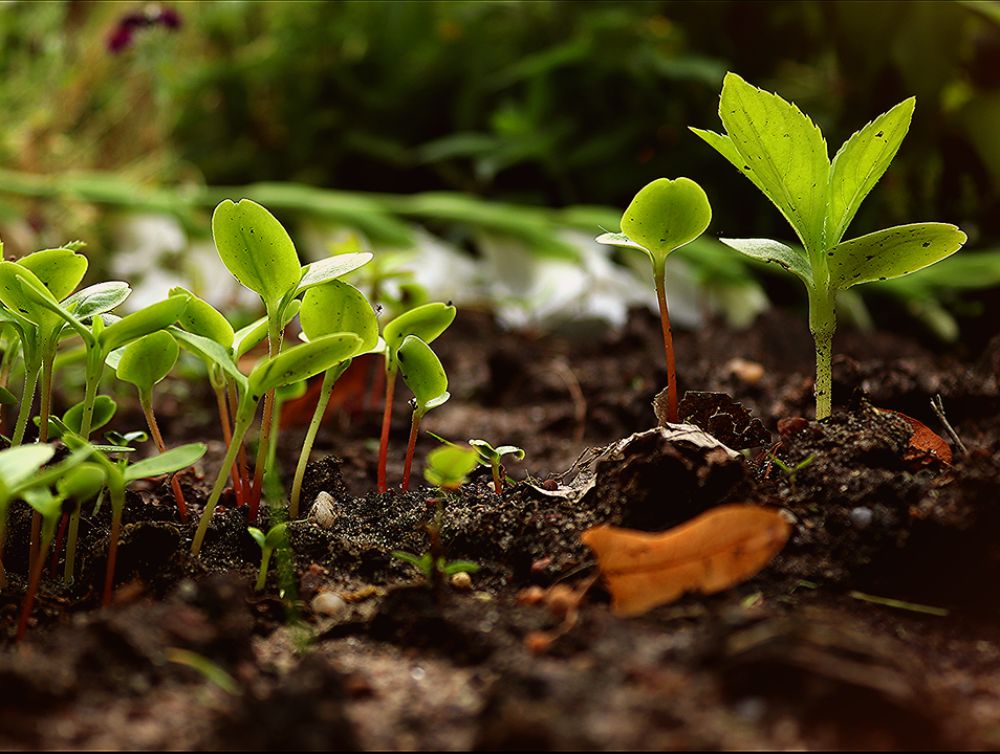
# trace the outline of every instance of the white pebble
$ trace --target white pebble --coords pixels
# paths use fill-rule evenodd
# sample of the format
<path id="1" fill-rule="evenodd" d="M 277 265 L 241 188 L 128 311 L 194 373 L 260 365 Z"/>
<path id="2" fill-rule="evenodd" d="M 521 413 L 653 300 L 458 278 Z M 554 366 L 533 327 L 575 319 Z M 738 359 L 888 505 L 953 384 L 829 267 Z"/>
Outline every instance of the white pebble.
<path id="1" fill-rule="evenodd" d="M 864 529 L 871 525 L 874 517 L 873 511 L 866 507 L 855 507 L 850 512 L 849 516 L 852 523 L 856 528 Z"/>
<path id="2" fill-rule="evenodd" d="M 347 603 L 337 594 L 330 592 L 322 592 L 314 597 L 311 603 L 311 608 L 316 614 L 334 618 L 342 616 L 347 611 Z"/>
<path id="3" fill-rule="evenodd" d="M 337 516 L 335 509 L 335 500 L 327 491 L 321 491 L 317 495 L 309 513 L 309 519 L 313 521 L 321 528 L 327 530 L 331 528 L 336 520 Z"/>
<path id="4" fill-rule="evenodd" d="M 472 580 L 470 574 L 463 571 L 461 571 L 451 575 L 450 582 L 453 588 L 465 591 L 471 590 L 472 586 Z"/>

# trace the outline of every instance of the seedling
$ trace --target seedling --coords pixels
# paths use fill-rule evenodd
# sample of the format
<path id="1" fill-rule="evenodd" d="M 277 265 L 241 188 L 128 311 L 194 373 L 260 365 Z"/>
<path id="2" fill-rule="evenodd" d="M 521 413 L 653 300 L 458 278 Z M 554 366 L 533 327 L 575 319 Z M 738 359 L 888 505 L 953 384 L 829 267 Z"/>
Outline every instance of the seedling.
<path id="1" fill-rule="evenodd" d="M 809 323 L 816 349 L 816 419 L 829 417 L 832 403 L 832 340 L 836 327 L 836 293 L 858 284 L 900 277 L 930 265 L 960 250 L 967 237 L 957 226 L 941 223 L 921 223 L 892 227 L 846 241 L 842 239 L 862 202 L 889 166 L 909 128 L 916 99 L 907 99 L 865 126 L 844 143 L 831 162 L 820 129 L 792 103 L 753 86 L 731 72 L 724 79 L 719 114 L 727 134 L 691 129 L 743 173 L 780 211 L 793 228 L 805 250 L 767 239 L 721 239 L 724 243 L 751 258 L 778 265 L 799 277 L 806 287 L 809 304 Z"/>
<path id="2" fill-rule="evenodd" d="M 667 420 L 676 423 L 678 419 L 678 404 L 674 350 L 665 287 L 665 262 L 670 253 L 698 238 L 708 226 L 712 216 L 710 204 L 704 190 L 692 180 L 683 177 L 672 180 L 664 178 L 653 181 L 640 190 L 622 216 L 620 233 L 606 233 L 598 237 L 597 242 L 645 252 L 651 262 L 660 316 L 666 364 L 668 396 Z"/>
<path id="3" fill-rule="evenodd" d="M 491 468 L 496 495 L 502 494 L 504 480 L 506 476 L 502 461 L 503 456 L 511 455 L 516 461 L 522 461 L 525 456 L 525 451 L 518 447 L 510 445 L 502 445 L 495 448 L 485 440 L 471 439 L 468 444 L 478 451 L 480 463 Z"/>
<path id="4" fill-rule="evenodd" d="M 428 552 L 419 556 L 403 551 L 393 551 L 392 556 L 413 566 L 420 572 L 430 584 L 442 577 L 446 578 L 460 572 L 475 573 L 481 568 L 478 564 L 472 561 L 461 560 L 447 561 L 442 557 L 438 557 L 436 564 L 432 555 Z"/>
<path id="5" fill-rule="evenodd" d="M 378 468 L 378 491 L 384 494 L 387 490 L 386 472 L 389 436 L 393 406 L 393 401 L 396 378 L 399 366 L 397 356 L 398 350 L 407 336 L 415 335 L 426 344 L 430 344 L 448 328 L 456 316 L 456 308 L 449 304 L 432 303 L 422 305 L 400 315 L 388 323 L 383 330 L 386 382 L 386 391 L 380 445 Z"/>
<path id="6" fill-rule="evenodd" d="M 435 449 L 428 454 L 427 465 L 424 472 L 424 476 L 427 481 L 445 493 L 457 491 L 467 480 L 468 476 L 479 464 L 479 453 L 474 449 L 457 445 L 447 445 Z"/>
<path id="7" fill-rule="evenodd" d="M 48 444 L 32 444 L 10 448 L 0 451 L 0 589 L 5 588 L 7 584 L 6 570 L 3 565 L 3 555 L 10 504 L 30 484 L 29 480 L 45 464 L 52 458 L 55 452 L 55 447 Z"/>
<path id="8" fill-rule="evenodd" d="M 261 549 L 262 553 L 260 567 L 254 591 L 261 591 L 265 588 L 268 569 L 271 557 L 274 551 L 279 548 L 286 547 L 288 543 L 287 528 L 287 523 L 281 523 L 271 528 L 265 536 L 263 531 L 255 527 L 248 527 L 248 532 Z"/>
<path id="9" fill-rule="evenodd" d="M 198 554 L 224 487 L 226 479 L 248 430 L 252 424 L 258 405 L 265 394 L 281 386 L 307 379 L 330 368 L 356 353 L 362 340 L 352 333 L 338 333 L 295 346 L 282 353 L 261 359 L 247 377 L 236 369 L 229 354 L 212 341 L 189 334 L 186 341 L 190 347 L 197 348 L 202 355 L 215 361 L 236 383 L 239 396 L 232 439 L 199 523 L 192 545 L 192 555 Z"/>
<path id="10" fill-rule="evenodd" d="M 776 455 L 771 452 L 770 457 L 771 461 L 786 475 L 793 490 L 795 488 L 798 473 L 812 464 L 815 459 L 815 454 L 811 454 L 804 459 L 793 466 L 783 461 Z"/>
<path id="11" fill-rule="evenodd" d="M 370 253 L 342 254 L 302 267 L 293 242 L 280 222 L 263 207 L 247 199 L 243 199 L 236 203 L 226 199 L 216 207 L 212 220 L 213 235 L 220 258 L 236 279 L 243 285 L 259 295 L 266 311 L 268 354 L 273 359 L 281 350 L 286 309 L 299 294 L 310 288 L 330 281 L 361 267 L 373 258 Z M 266 455 L 273 423 L 274 388 L 269 388 L 265 397 L 258 452 L 250 503 L 251 520 L 255 519 L 261 497 Z"/>
<path id="12" fill-rule="evenodd" d="M 153 387 L 165 378 L 173 368 L 179 355 L 179 348 L 176 341 L 169 332 L 162 330 L 139 338 L 123 348 L 114 364 L 118 378 L 136 386 L 140 404 L 153 440 L 161 454 L 166 451 L 166 446 L 159 428 L 153 408 Z M 171 484 L 181 521 L 187 520 L 187 511 L 184 496 L 178 479 L 172 475 Z"/>
<path id="13" fill-rule="evenodd" d="M 402 490 L 407 491 L 409 487 L 411 466 L 420 424 L 424 415 L 432 409 L 444 404 L 450 397 L 447 377 L 441 362 L 428 345 L 415 335 L 408 335 L 397 350 L 396 356 L 403 381 L 414 394 L 411 428 L 403 471 Z"/>
<path id="14" fill-rule="evenodd" d="M 95 497 L 105 483 L 105 470 L 94 463 L 82 463 L 69 470 L 56 482 L 57 494 L 53 494 L 48 485 L 37 485 L 23 492 L 24 500 L 42 517 L 39 554 L 30 568 L 29 582 L 22 606 L 16 637 L 18 641 L 22 639 L 26 630 L 34 600 L 39 584 L 45 559 L 44 555 L 50 547 L 54 537 L 57 525 L 63 514 L 63 506 L 66 501 L 71 501 L 78 505 Z"/>
<path id="15" fill-rule="evenodd" d="M 377 318 L 373 308 L 363 294 L 356 288 L 341 281 L 333 281 L 308 290 L 302 300 L 300 318 L 304 339 L 313 339 L 338 332 L 348 332 L 356 334 L 360 339 L 359 351 L 325 371 L 318 401 L 307 431 L 294 476 L 289 507 L 289 518 L 294 521 L 299 514 L 302 485 L 310 454 L 336 382 L 343 373 L 349 367 L 354 356 L 384 350 L 384 345 L 379 339 Z"/>

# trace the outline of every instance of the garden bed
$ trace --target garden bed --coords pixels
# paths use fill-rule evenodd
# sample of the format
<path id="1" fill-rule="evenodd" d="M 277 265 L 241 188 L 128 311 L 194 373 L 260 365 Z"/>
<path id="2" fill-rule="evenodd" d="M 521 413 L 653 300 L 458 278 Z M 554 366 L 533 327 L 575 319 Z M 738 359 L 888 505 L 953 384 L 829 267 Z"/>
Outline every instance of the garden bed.
<path id="1" fill-rule="evenodd" d="M 219 507 L 199 559 L 187 554 L 197 520 L 180 523 L 169 485 L 152 483 L 129 494 L 114 606 L 99 610 L 110 511 L 84 521 L 77 585 L 67 591 L 45 580 L 27 640 L 0 653 L 0 746 L 36 748 L 610 748 L 991 747 L 1000 745 L 1000 646 L 995 589 L 1000 577 L 1000 339 L 978 354 L 934 353 L 914 338 L 842 332 L 834 365 L 835 415 L 826 423 L 793 421 L 812 410 L 811 341 L 803 322 L 789 313 L 769 312 L 747 333 L 715 326 L 677 336 L 681 389 L 728 393 L 764 423 L 773 443 L 736 459 L 656 432 L 652 401 L 660 386 L 660 334 L 654 318 L 637 312 L 623 334 L 576 342 L 500 332 L 486 314 L 464 311 L 437 348 L 451 375 L 452 401 L 427 417 L 426 428 L 456 442 L 472 436 L 522 446 L 528 457 L 508 471 L 527 480 L 497 497 L 485 469 L 446 506 L 442 536 L 450 558 L 478 562 L 471 589 L 430 590 L 392 550 L 426 550 L 427 493 L 375 493 L 379 408 L 351 395 L 321 431 L 304 487 L 307 507 L 321 490 L 334 498 L 332 521 L 290 524 L 294 573 L 273 570 L 264 593 L 252 592 L 261 551 L 246 532 L 245 508 Z M 634 619 L 614 617 L 600 581 L 575 603 L 597 568 L 579 533 L 602 522 L 658 532 L 731 501 L 782 508 L 793 529 L 784 551 L 757 577 L 711 597 L 690 596 Z M 161 423 L 167 438 L 210 441 L 202 472 L 182 476 L 190 506 L 202 505 L 223 450 L 210 416 L 211 395 L 174 400 L 164 391 Z M 943 432 L 929 405 L 937 393 L 966 448 L 949 463 L 912 456 L 908 423 L 873 406 L 905 412 Z M 0 608 L 5 644 L 13 638 L 26 567 L 28 514 L 17 509 L 5 558 L 12 578 Z M 393 428 L 390 481 L 397 483 L 408 428 L 401 398 Z M 283 428 L 281 448 L 285 470 L 293 467 L 305 426 Z M 323 591 L 341 596 L 337 615 L 317 615 L 313 598 Z M 602 458 L 596 449 L 643 431 L 621 454 Z M 531 587 L 580 587 L 552 601 Z M 568 492 L 582 475 L 594 475 L 594 487 L 581 496 Z M 793 477 L 771 461 L 771 452 L 792 468 L 808 460 Z M 427 436 L 418 444 L 418 461 L 437 444 Z"/>

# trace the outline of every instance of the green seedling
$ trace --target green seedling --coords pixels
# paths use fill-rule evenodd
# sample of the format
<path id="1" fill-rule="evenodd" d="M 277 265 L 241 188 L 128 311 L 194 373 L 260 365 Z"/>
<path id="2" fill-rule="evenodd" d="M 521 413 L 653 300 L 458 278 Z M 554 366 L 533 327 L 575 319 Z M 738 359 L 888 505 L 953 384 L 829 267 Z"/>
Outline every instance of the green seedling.
<path id="1" fill-rule="evenodd" d="M 338 255 L 302 267 L 294 244 L 281 223 L 262 206 L 245 198 L 236 203 L 226 199 L 216 207 L 212 221 L 213 235 L 220 258 L 236 279 L 243 285 L 258 294 L 265 308 L 268 354 L 272 359 L 280 353 L 286 309 L 297 296 L 312 287 L 331 281 L 364 265 L 373 257 L 368 252 Z M 251 520 L 255 520 L 261 497 L 266 455 L 274 418 L 274 394 L 272 388 L 265 397 L 257 461 L 255 468 L 250 503 Z"/>
<path id="2" fill-rule="evenodd" d="M 20 409 L 12 437 L 12 445 L 22 443 L 38 386 L 39 372 L 41 376 L 41 394 L 39 442 L 47 442 L 48 422 L 51 406 L 53 366 L 64 324 L 60 317 L 48 307 L 40 304 L 22 290 L 22 282 L 37 289 L 54 305 L 68 297 L 84 278 L 88 265 L 87 258 L 70 248 L 56 248 L 33 253 L 16 262 L 0 262 L 0 299 L 7 310 L 9 324 L 17 330 L 20 340 L 25 369 L 25 376 Z"/>
<path id="3" fill-rule="evenodd" d="M 811 454 L 800 462 L 793 466 L 783 461 L 776 455 L 771 452 L 770 457 L 771 461 L 787 476 L 790 486 L 794 489 L 796 485 L 797 477 L 798 473 L 812 464 L 815 459 L 815 454 Z"/>
<path id="4" fill-rule="evenodd" d="M 78 506 L 96 496 L 105 483 L 105 470 L 98 465 L 91 463 L 81 463 L 67 471 L 56 483 L 57 493 L 53 494 L 48 485 L 34 486 L 24 492 L 23 497 L 41 518 L 39 555 L 31 565 L 28 588 L 23 601 L 16 637 L 18 642 L 22 639 L 26 631 L 36 593 L 39 585 L 45 560 L 44 555 L 51 546 L 58 523 L 63 516 L 66 501 Z"/>
<path id="5" fill-rule="evenodd" d="M 719 114 L 727 134 L 691 129 L 743 173 L 778 209 L 794 229 L 803 250 L 768 239 L 721 239 L 724 243 L 751 258 L 778 265 L 800 278 L 808 292 L 810 326 L 816 349 L 816 418 L 829 417 L 832 404 L 832 341 L 836 326 L 836 293 L 861 283 L 897 278 L 926 267 L 960 250 L 967 237 L 957 226 L 941 223 L 919 223 L 892 227 L 846 241 L 842 240 L 861 204 L 889 166 L 909 128 L 916 99 L 907 99 L 865 126 L 844 143 L 831 162 L 821 130 L 793 104 L 753 86 L 731 72 L 724 79 Z"/>
<path id="6" fill-rule="evenodd" d="M 476 449 L 479 454 L 480 464 L 487 466 L 491 469 L 496 495 L 502 494 L 504 480 L 507 476 L 501 459 L 505 456 L 511 456 L 517 461 L 522 461 L 525 456 L 525 451 L 518 447 L 510 445 L 502 445 L 495 448 L 485 440 L 471 439 L 468 444 Z"/>
<path id="7" fill-rule="evenodd" d="M 418 556 L 405 551 L 392 551 L 392 556 L 411 565 L 418 570 L 430 584 L 443 577 L 448 577 L 460 572 L 472 574 L 477 572 L 481 568 L 476 562 L 463 560 L 449 561 L 442 557 L 438 557 L 436 563 L 432 555 L 428 552 Z"/>
<path id="8" fill-rule="evenodd" d="M 274 551 L 287 546 L 288 542 L 287 523 L 281 523 L 271 528 L 265 536 L 263 531 L 255 527 L 248 527 L 248 532 L 261 549 L 261 562 L 257 580 L 255 586 L 255 591 L 259 592 L 264 589 L 271 557 Z"/>
<path id="9" fill-rule="evenodd" d="M 341 281 L 333 281 L 308 290 L 302 300 L 300 318 L 304 339 L 313 339 L 339 332 L 351 332 L 360 338 L 359 351 L 325 371 L 317 404 L 304 439 L 293 481 L 289 507 L 289 518 L 294 521 L 299 515 L 302 484 L 310 454 L 336 382 L 348 367 L 355 356 L 383 350 L 384 346 L 380 341 L 376 314 L 369 302 L 357 288 Z"/>
<path id="10" fill-rule="evenodd" d="M 428 454 L 424 477 L 429 483 L 446 493 L 458 490 L 467 480 L 468 476 L 479 464 L 479 452 L 471 448 L 458 445 L 446 445 L 433 450 Z"/>
<path id="11" fill-rule="evenodd" d="M 673 180 L 664 178 L 653 181 L 640 190 L 622 216 L 620 233 L 605 233 L 597 238 L 600 243 L 639 250 L 645 253 L 651 262 L 660 317 L 666 364 L 668 397 L 667 418 L 669 422 L 678 422 L 678 397 L 674 349 L 665 286 L 665 264 L 669 254 L 701 236 L 709 225 L 712 216 L 711 207 L 704 191 L 698 184 L 687 178 L 682 177 Z"/>
<path id="12" fill-rule="evenodd" d="M 153 409 L 153 387 L 160 382 L 172 371 L 179 355 L 179 347 L 173 336 L 164 329 L 137 339 L 118 351 L 112 354 L 111 364 L 116 370 L 117 377 L 136 386 L 140 405 L 146 420 L 150 434 L 159 452 L 164 454 L 166 447 Z M 179 517 L 183 521 L 187 519 L 187 507 L 180 483 L 176 476 L 171 476 L 171 485 L 178 508 Z"/>
<path id="13" fill-rule="evenodd" d="M 422 418 L 430 410 L 444 404 L 450 397 L 447 376 L 441 362 L 428 345 L 415 335 L 409 335 L 404 340 L 396 354 L 402 379 L 414 395 L 411 428 L 405 460 L 401 488 L 404 492 L 408 490 L 413 456 Z"/>
<path id="14" fill-rule="evenodd" d="M 338 333 L 319 338 L 314 341 L 295 346 L 272 357 L 267 357 L 258 362 L 248 377 L 238 371 L 230 356 L 213 341 L 189 334 L 185 340 L 191 348 L 198 348 L 201 354 L 214 360 L 236 382 L 239 395 L 232 440 L 201 517 L 192 545 L 192 555 L 198 554 L 224 487 L 226 479 L 255 416 L 257 408 L 264 395 L 282 386 L 305 380 L 329 369 L 354 354 L 361 345 L 361 339 L 350 333 Z"/>
<path id="15" fill-rule="evenodd" d="M 386 383 L 385 403 L 381 434 L 378 467 L 378 489 L 381 494 L 388 490 L 386 477 L 389 435 L 391 424 L 396 377 L 399 367 L 397 356 L 398 350 L 407 336 L 414 335 L 427 344 L 431 343 L 449 327 L 456 315 L 456 308 L 449 304 L 432 303 L 422 305 L 400 315 L 385 325 L 383 330 Z"/>

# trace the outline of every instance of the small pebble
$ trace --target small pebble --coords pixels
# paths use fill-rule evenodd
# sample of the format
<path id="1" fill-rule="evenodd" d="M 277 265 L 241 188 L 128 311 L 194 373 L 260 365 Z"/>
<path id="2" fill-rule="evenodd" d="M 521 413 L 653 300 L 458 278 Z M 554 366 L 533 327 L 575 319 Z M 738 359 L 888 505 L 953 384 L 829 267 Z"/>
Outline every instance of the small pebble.
<path id="1" fill-rule="evenodd" d="M 762 380 L 765 374 L 765 370 L 763 366 L 756 362 L 737 357 L 730 360 L 725 366 L 725 370 L 747 385 L 756 385 Z"/>
<path id="2" fill-rule="evenodd" d="M 464 591 L 472 590 L 472 580 L 469 573 L 461 571 L 451 575 L 450 582 L 453 588 Z"/>
<path id="3" fill-rule="evenodd" d="M 316 525 L 325 530 L 330 529 L 336 520 L 335 501 L 333 497 L 326 491 L 321 491 L 317 495 L 309 513 L 309 519 L 315 522 Z"/>
<path id="4" fill-rule="evenodd" d="M 340 596 L 331 592 L 323 592 L 314 597 L 311 603 L 311 608 L 314 613 L 327 617 L 340 617 L 347 611 L 347 604 Z"/>
<path id="5" fill-rule="evenodd" d="M 851 510 L 849 515 L 851 523 L 858 529 L 865 529 L 872 524 L 874 516 L 873 512 L 870 508 L 864 507 L 856 507 Z"/>

